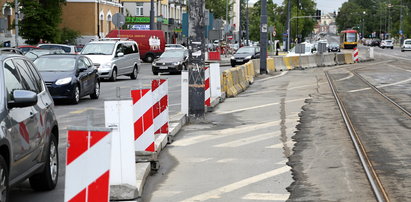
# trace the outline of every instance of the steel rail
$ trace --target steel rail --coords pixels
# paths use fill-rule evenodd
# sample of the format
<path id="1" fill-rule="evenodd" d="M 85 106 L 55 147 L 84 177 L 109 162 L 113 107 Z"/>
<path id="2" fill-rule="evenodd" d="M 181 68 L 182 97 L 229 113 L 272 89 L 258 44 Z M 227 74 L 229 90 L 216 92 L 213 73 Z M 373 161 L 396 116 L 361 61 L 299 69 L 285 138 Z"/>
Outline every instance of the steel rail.
<path id="1" fill-rule="evenodd" d="M 352 73 L 362 80 L 365 83 L 371 88 L 387 100 L 392 104 L 402 111 L 403 112 L 410 117 L 411 117 L 411 112 L 408 111 L 393 100 L 387 96 L 376 87 L 355 71 L 352 71 Z"/>
<path id="2" fill-rule="evenodd" d="M 324 71 L 326 76 L 330 87 L 337 103 L 351 139 L 353 143 L 355 149 L 359 157 L 361 163 L 363 167 L 372 190 L 378 202 L 390 202 L 388 195 L 379 178 L 368 156 L 364 146 L 356 131 L 350 118 L 343 103 L 338 95 L 333 82 L 329 75 L 328 71 Z"/>

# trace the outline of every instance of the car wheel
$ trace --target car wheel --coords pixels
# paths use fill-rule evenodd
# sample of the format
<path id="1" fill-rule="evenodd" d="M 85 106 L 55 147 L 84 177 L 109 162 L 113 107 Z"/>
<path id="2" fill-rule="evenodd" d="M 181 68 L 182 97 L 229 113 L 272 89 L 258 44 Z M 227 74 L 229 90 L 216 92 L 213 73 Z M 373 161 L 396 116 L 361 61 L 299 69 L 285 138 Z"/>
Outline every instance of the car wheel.
<path id="1" fill-rule="evenodd" d="M 159 72 L 155 71 L 153 71 L 153 75 L 158 75 Z"/>
<path id="2" fill-rule="evenodd" d="M 146 59 L 145 57 L 146 62 L 151 63 L 154 61 L 154 56 L 151 54 L 146 55 Z"/>
<path id="3" fill-rule="evenodd" d="M 112 72 L 112 76 L 110 77 L 110 81 L 114 81 L 113 82 L 117 80 L 117 71 L 115 67 Z"/>
<path id="4" fill-rule="evenodd" d="M 52 134 L 50 134 L 50 139 L 48 147 L 48 153 L 45 166 L 43 171 L 41 173 L 34 175 L 31 177 L 29 179 L 30 184 L 33 189 L 39 191 L 45 191 L 54 189 L 56 187 L 58 179 L 58 171 L 59 167 L 58 160 L 59 162 L 58 151 L 58 147 L 56 137 Z"/>
<path id="5" fill-rule="evenodd" d="M 390 48 L 393 49 L 393 47 Z"/>
<path id="6" fill-rule="evenodd" d="M 401 52 L 404 52 L 404 50 L 401 50 Z"/>
<path id="7" fill-rule="evenodd" d="M 100 88 L 100 82 L 96 81 L 94 90 L 92 94 L 90 94 L 90 98 L 93 99 L 98 99 L 101 91 Z"/>
<path id="8" fill-rule="evenodd" d="M 71 101 L 73 104 L 78 104 L 80 99 L 80 90 L 78 86 L 77 85 L 73 91 L 73 93 Z"/>
<path id="9" fill-rule="evenodd" d="M 0 156 L 0 201 L 4 202 L 8 201 L 9 185 L 9 174 L 8 167 L 5 160 L 4 160 L 3 156 Z"/>
<path id="10" fill-rule="evenodd" d="M 137 71 L 137 66 L 136 66 L 133 68 L 133 72 L 130 74 L 130 78 L 133 80 L 137 79 L 138 69 Z"/>

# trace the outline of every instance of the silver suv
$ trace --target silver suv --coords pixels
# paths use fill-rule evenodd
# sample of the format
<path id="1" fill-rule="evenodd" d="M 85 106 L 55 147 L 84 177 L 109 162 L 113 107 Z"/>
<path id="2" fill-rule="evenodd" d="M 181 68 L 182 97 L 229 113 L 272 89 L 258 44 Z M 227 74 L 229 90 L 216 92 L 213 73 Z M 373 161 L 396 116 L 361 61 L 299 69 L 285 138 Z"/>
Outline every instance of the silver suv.
<path id="1" fill-rule="evenodd" d="M 103 39 L 105 40 L 91 42 L 84 47 L 81 54 L 85 55 L 91 59 L 96 66 L 98 66 L 98 70 L 100 78 L 104 78 L 109 79 L 112 81 L 116 81 L 118 76 L 123 75 L 130 76 L 131 79 L 136 79 L 138 74 L 138 69 L 140 62 L 140 58 L 138 44 L 134 41 L 126 41 L 115 39 Z"/>
<path id="2" fill-rule="evenodd" d="M 23 181 L 28 178 L 33 189 L 38 190 L 49 190 L 54 189 L 57 183 L 58 175 L 58 126 L 54 110 L 54 105 L 53 101 L 33 63 L 23 56 L 2 54 L 0 57 L 0 97 L 0 123 L 1 127 L 0 132 L 0 201 L 7 201 L 9 186 L 17 183 Z"/>

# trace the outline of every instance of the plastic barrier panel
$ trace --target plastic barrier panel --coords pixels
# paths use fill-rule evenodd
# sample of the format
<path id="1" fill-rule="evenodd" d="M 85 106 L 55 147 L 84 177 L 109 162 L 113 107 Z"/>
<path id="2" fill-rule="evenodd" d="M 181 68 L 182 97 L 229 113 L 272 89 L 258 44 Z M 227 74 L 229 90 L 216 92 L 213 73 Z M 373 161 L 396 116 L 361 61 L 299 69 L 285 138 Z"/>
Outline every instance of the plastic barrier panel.
<path id="1" fill-rule="evenodd" d="M 108 202 L 110 189 L 109 185 L 111 157 L 111 148 L 112 136 L 110 130 L 106 129 L 83 129 L 68 129 L 67 139 L 66 160 L 64 201 L 89 202 Z"/>
<path id="2" fill-rule="evenodd" d="M 274 59 L 272 58 L 267 58 L 267 69 L 268 73 L 272 73 L 276 71 L 275 66 Z"/>
<path id="3" fill-rule="evenodd" d="M 309 63 L 308 56 L 306 55 L 302 56 L 300 56 L 300 62 L 301 62 L 300 64 L 301 68 L 309 68 Z"/>
<path id="4" fill-rule="evenodd" d="M 151 89 L 140 89 L 138 90 L 132 90 L 131 95 L 133 103 L 133 117 L 134 133 L 135 147 L 135 151 L 140 151 L 155 152 L 155 142 L 154 130 L 153 107 L 154 103 Z"/>
<path id="5" fill-rule="evenodd" d="M 351 53 L 345 53 L 344 56 L 345 56 L 344 60 L 345 58 L 345 63 L 348 64 L 353 64 L 354 62 L 353 58 Z"/>
<path id="6" fill-rule="evenodd" d="M 322 63 L 326 66 L 334 66 L 336 65 L 335 58 L 335 54 L 323 54 L 324 59 L 323 62 L 325 63 Z"/>
<path id="7" fill-rule="evenodd" d="M 168 81 L 165 79 L 155 79 L 157 80 L 152 80 L 152 91 L 154 102 L 153 110 L 154 122 L 154 128 L 155 134 L 168 134 L 169 130 L 169 120 L 168 99 Z"/>
<path id="8" fill-rule="evenodd" d="M 209 107 L 210 105 L 211 107 L 211 97 L 210 80 L 210 69 L 209 67 L 205 67 L 204 70 L 204 77 L 205 75 L 204 82 L 205 99 L 204 105 Z"/>
<path id="9" fill-rule="evenodd" d="M 346 64 L 345 57 L 344 53 L 339 53 L 337 54 L 336 55 L 336 59 L 335 57 L 337 65 L 341 65 Z"/>
<path id="10" fill-rule="evenodd" d="M 287 69 L 288 70 L 292 70 L 293 68 L 291 60 L 291 57 L 283 57 L 283 61 L 285 66 Z"/>
<path id="11" fill-rule="evenodd" d="M 309 63 L 308 61 L 308 67 L 312 68 L 317 67 L 316 58 L 316 56 L 314 55 L 309 55 L 308 58 Z"/>
<path id="12" fill-rule="evenodd" d="M 293 69 L 296 68 L 297 68 L 301 67 L 300 60 L 300 56 L 292 56 L 290 57 L 291 61 L 291 65 Z"/>
<path id="13" fill-rule="evenodd" d="M 284 71 L 288 70 L 288 69 L 285 64 L 284 61 L 283 56 L 275 56 L 277 57 L 273 57 L 275 65 L 276 71 Z"/>

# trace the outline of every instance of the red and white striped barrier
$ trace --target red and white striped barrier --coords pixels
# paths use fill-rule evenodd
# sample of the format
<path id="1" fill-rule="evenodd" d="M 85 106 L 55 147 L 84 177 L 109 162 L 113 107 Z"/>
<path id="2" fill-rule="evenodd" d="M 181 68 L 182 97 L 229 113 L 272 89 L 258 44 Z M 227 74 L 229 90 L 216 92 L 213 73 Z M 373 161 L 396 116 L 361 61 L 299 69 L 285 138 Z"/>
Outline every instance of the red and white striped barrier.
<path id="1" fill-rule="evenodd" d="M 204 70 L 204 82 L 205 98 L 205 106 L 206 106 L 210 107 L 211 105 L 211 97 L 210 80 L 210 69 L 209 67 L 205 67 Z"/>
<path id="2" fill-rule="evenodd" d="M 161 133 L 168 134 L 169 130 L 169 121 L 168 100 L 168 81 L 165 79 L 159 79 L 155 80 L 152 80 L 152 88 L 154 103 L 153 108 L 154 124 L 154 128 L 155 134 L 159 134 Z"/>
<path id="3" fill-rule="evenodd" d="M 354 62 L 359 62 L 359 50 L 356 48 L 354 48 L 353 56 L 354 60 Z"/>
<path id="4" fill-rule="evenodd" d="M 111 140 L 112 136 L 110 131 L 106 130 L 71 130 L 69 129 L 67 137 L 66 165 L 65 186 L 65 193 L 64 200 L 72 202 L 100 202 L 109 201 L 109 185 L 110 171 L 111 149 Z"/>
<path id="5" fill-rule="evenodd" d="M 151 89 L 140 89 L 138 90 L 132 90 L 131 95 L 133 103 L 133 117 L 134 131 L 135 151 L 142 151 L 155 152 L 155 143 L 153 113 L 153 95 Z"/>

